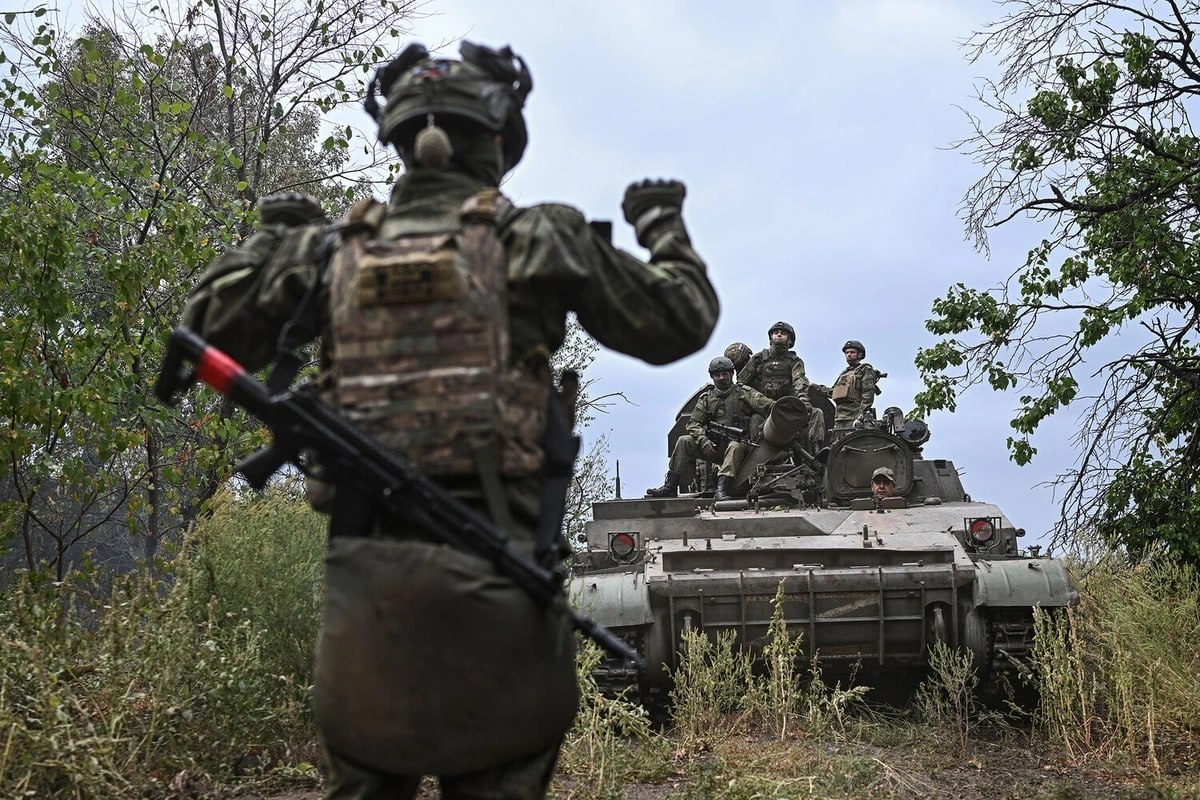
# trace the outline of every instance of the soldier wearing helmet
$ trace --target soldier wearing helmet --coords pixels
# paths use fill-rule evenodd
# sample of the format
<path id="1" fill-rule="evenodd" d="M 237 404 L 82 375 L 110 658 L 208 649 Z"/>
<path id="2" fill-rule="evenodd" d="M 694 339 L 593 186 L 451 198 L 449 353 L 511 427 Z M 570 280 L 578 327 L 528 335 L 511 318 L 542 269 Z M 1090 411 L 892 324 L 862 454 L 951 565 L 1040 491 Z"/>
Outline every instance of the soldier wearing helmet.
<path id="1" fill-rule="evenodd" d="M 792 349 L 796 340 L 795 328 L 785 321 L 778 321 L 768 328 L 768 347 L 752 355 L 738 373 L 739 381 L 756 389 L 772 399 L 793 395 L 800 399 L 806 410 L 808 421 L 797 438 L 798 444 L 806 439 L 811 451 L 824 437 L 824 417 L 819 408 L 814 414 L 808 392 L 810 383 L 805 372 L 804 362 Z"/>
<path id="2" fill-rule="evenodd" d="M 752 355 L 752 351 L 749 346 L 742 342 L 735 342 L 726 347 L 723 355 L 732 362 L 735 371 L 739 372 L 746 364 L 750 359 Z"/>
<path id="3" fill-rule="evenodd" d="M 515 547 L 531 552 L 548 568 L 561 562 L 561 495 L 571 467 L 550 459 L 572 435 L 553 387 L 550 358 L 563 342 L 569 312 L 602 344 L 657 365 L 694 353 L 707 342 L 718 315 L 718 301 L 682 220 L 683 183 L 643 180 L 627 187 L 621 207 L 651 265 L 615 247 L 574 208 L 553 203 L 518 209 L 497 188 L 525 151 L 527 134 L 522 110 L 533 84 L 525 62 L 511 51 L 463 42 L 460 60 L 434 58 L 419 44 L 410 45 L 372 79 L 364 107 L 378 124 L 379 139 L 396 147 L 405 167 L 386 204 L 364 200 L 333 227 L 323 223 L 265 226 L 255 252 L 238 251 L 215 262 L 188 302 L 184 322 L 254 372 L 277 358 L 276 342 L 292 347 L 321 338 L 324 399 L 365 432 L 407 456 L 454 495 L 507 531 Z M 542 798 L 577 705 L 573 630 L 555 606 L 541 607 L 476 556 L 437 543 L 421 510 L 386 516 L 333 475 L 326 607 L 315 670 L 314 709 L 329 769 L 328 797 L 412 799 L 423 775 L 439 775 L 444 797 L 493 798 L 499 785 L 511 799 Z"/>
<path id="4" fill-rule="evenodd" d="M 778 321 L 768 329 L 769 346 L 750 357 L 738 374 L 739 381 L 774 399 L 789 395 L 798 396 L 807 409 L 811 409 L 808 393 L 809 380 L 806 375 L 803 361 L 791 348 L 795 345 L 796 336 L 794 328 L 788 322 Z"/>
<path id="5" fill-rule="evenodd" d="M 710 421 L 749 432 L 753 418 L 765 418 L 769 413 L 774 401 L 749 386 L 734 383 L 734 365 L 729 358 L 722 356 L 711 359 L 708 370 L 713 385 L 700 396 L 694 407 L 685 433 L 676 440 L 663 486 L 647 489 L 646 497 L 677 497 L 681 477 L 697 457 L 720 465 L 714 500 L 719 501 L 731 498 L 731 482 L 752 448 L 750 444 L 711 434 L 706 427 Z"/>
<path id="6" fill-rule="evenodd" d="M 833 399 L 835 409 L 834 430 L 844 433 L 853 429 L 855 423 L 868 409 L 872 408 L 874 399 L 880 392 L 878 381 L 880 374 L 869 364 L 864 361 L 866 350 L 864 345 L 859 340 L 847 340 L 842 348 L 847 366 L 839 375 L 831 387 L 818 387 Z"/>

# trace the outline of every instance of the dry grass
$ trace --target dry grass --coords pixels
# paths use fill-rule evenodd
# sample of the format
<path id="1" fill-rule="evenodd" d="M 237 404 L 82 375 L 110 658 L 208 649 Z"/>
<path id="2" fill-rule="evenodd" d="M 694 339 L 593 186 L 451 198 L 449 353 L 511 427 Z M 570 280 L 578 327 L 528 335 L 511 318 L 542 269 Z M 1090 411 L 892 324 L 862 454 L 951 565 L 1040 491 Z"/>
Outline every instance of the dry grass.
<path id="1" fill-rule="evenodd" d="M 934 652 L 932 674 L 910 710 L 883 710 L 867 705 L 868 687 L 825 683 L 819 665 L 803 662 L 799 640 L 789 637 L 778 613 L 760 663 L 735 650 L 732 637 L 688 634 L 674 682 L 672 724 L 656 728 L 644 710 L 626 698 L 602 697 L 590 675 L 599 653 L 583 645 L 578 673 L 584 701 L 563 750 L 552 796 L 574 800 L 841 798 L 987 798 L 1121 800 L 1200 798 L 1200 583 L 1194 570 L 1140 564 L 1132 568 L 1094 568 L 1080 586 L 1084 604 L 1068 613 L 1039 616 L 1036 655 L 1024 668 L 1043 696 L 1033 727 L 1012 724 L 978 703 L 970 661 L 951 651 Z M 311 654 L 319 617 L 323 523 L 292 497 L 272 496 L 251 502 L 224 496 L 174 567 L 171 588 L 130 577 L 102 597 L 84 574 L 60 585 L 25 575 L 0 597 L 0 797 L 231 797 L 252 787 L 306 786 L 312 792 L 319 779 L 309 700 Z"/>

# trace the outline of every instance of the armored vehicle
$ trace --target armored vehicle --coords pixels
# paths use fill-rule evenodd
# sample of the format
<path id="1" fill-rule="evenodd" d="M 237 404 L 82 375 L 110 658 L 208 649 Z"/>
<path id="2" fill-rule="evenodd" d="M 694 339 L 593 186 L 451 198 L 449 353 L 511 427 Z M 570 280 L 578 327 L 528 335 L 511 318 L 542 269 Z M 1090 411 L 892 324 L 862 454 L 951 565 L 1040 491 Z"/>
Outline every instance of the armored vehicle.
<path id="1" fill-rule="evenodd" d="M 576 553 L 570 588 L 574 605 L 625 638 L 643 655 L 647 668 L 640 674 L 622 663 L 605 663 L 598 676 L 608 687 L 635 686 L 647 700 L 669 687 L 684 631 L 735 632 L 737 646 L 756 653 L 766 641 L 777 593 L 782 585 L 782 613 L 791 634 L 800 636 L 806 655 L 818 657 L 823 670 L 853 667 L 865 682 L 874 672 L 926 667 L 932 647 L 939 642 L 969 651 L 985 685 L 991 683 L 1031 650 L 1034 608 L 1062 608 L 1078 601 L 1063 562 L 1017 546 L 1023 532 L 997 506 L 968 496 L 952 461 L 923 455 L 930 429 L 920 420 L 905 421 L 898 408 L 887 409 L 881 421 L 862 420 L 854 430 L 828 431 L 825 446 L 814 455 L 796 441 L 806 416 L 798 400 L 786 397 L 776 403 L 737 479 L 747 497 L 713 503 L 713 467 L 701 461 L 683 485 L 692 490 L 675 497 L 614 500 L 596 503 L 585 530 L 586 548 Z M 895 477 L 892 497 L 873 497 L 871 478 L 883 466 Z M 699 392 L 681 408 L 667 446 L 681 433 Z M 827 399 L 815 393 L 809 399 L 833 418 Z"/>

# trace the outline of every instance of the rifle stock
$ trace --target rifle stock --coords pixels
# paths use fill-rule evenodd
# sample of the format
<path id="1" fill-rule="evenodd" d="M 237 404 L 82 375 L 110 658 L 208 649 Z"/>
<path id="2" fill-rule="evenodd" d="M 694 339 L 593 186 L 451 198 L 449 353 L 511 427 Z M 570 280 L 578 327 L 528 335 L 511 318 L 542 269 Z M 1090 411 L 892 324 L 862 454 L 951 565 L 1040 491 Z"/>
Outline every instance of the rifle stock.
<path id="1" fill-rule="evenodd" d="M 512 547 L 508 536 L 488 519 L 457 500 L 400 455 L 385 448 L 332 411 L 304 389 L 271 395 L 266 386 L 247 373 L 238 363 L 188 329 L 178 326 L 171 335 L 155 392 L 161 401 L 170 405 L 196 378 L 247 410 L 272 430 L 274 443 L 240 463 L 236 468 L 256 490 L 263 487 L 272 474 L 288 462 L 304 470 L 299 454 L 309 448 L 317 453 L 328 477 L 371 495 L 379 508 L 393 513 L 415 504 L 431 522 L 427 533 L 452 546 L 483 558 L 543 606 L 563 596 L 563 571 L 541 566 Z M 563 598 L 563 609 L 575 627 L 611 654 L 644 669 L 641 657 L 611 631 L 571 610 Z"/>

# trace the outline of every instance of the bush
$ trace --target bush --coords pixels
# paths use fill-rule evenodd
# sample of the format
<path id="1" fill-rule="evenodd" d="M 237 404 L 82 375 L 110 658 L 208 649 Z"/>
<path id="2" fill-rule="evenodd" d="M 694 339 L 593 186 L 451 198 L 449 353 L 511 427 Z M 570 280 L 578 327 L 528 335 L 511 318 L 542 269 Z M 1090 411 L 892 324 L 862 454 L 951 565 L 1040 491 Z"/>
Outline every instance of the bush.
<path id="1" fill-rule="evenodd" d="M 593 642 L 581 640 L 576 665 L 580 691 L 580 709 L 560 754 L 559 783 L 570 783 L 569 797 L 581 799 L 619 797 L 623 785 L 629 781 L 657 777 L 668 767 L 668 742 L 653 727 L 645 709 L 624 697 L 608 697 L 601 692 L 593 673 L 602 659 L 602 653 Z"/>
<path id="2" fill-rule="evenodd" d="M 127 797 L 183 773 L 220 782 L 237 780 L 314 756 L 308 692 L 320 601 L 318 574 L 323 537 L 320 521 L 292 497 L 271 495 L 246 501 L 224 496 L 186 544 L 183 557 L 171 566 L 172 586 L 131 575 L 116 582 L 109 596 L 99 596 L 84 573 L 57 584 L 35 575 L 23 575 L 6 590 L 0 610 L 0 730 L 6 731 L 0 751 L 0 796 L 13 797 L 29 792 L 46 796 Z"/>
<path id="3" fill-rule="evenodd" d="M 1123 752 L 1144 768 L 1158 774 L 1164 761 L 1190 762 L 1200 746 L 1200 670 L 1200 577 L 1193 566 L 1148 562 L 1131 567 L 1098 567 L 1080 583 L 1081 605 L 1062 614 L 1038 613 L 1032 676 L 1040 691 L 1039 728 L 1053 741 L 1073 754 Z"/>

